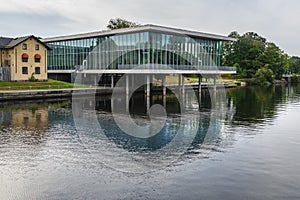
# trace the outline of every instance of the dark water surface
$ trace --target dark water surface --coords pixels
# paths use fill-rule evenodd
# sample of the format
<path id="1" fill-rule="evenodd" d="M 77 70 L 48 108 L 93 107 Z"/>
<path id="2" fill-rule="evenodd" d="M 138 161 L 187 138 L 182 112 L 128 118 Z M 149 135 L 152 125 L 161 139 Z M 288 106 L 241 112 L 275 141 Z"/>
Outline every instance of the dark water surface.
<path id="1" fill-rule="evenodd" d="M 208 91 L 203 91 L 200 108 L 197 102 L 188 93 L 181 104 L 172 94 L 163 99 L 159 94 L 151 97 L 151 104 L 166 104 L 167 118 L 160 133 L 144 138 L 135 137 L 125 133 L 117 125 L 111 113 L 111 105 L 123 104 L 118 98 L 111 101 L 110 97 L 98 97 L 96 103 L 82 98 L 82 108 L 76 113 L 70 99 L 43 101 L 0 102 L 0 199 L 300 199 L 300 132 L 297 128 L 300 124 L 300 86 L 282 86 L 270 88 L 247 87 L 227 90 L 226 100 L 221 102 L 209 96 Z M 136 124 L 146 127 L 151 122 L 146 112 L 147 103 L 144 96 L 138 94 L 129 101 L 130 116 Z M 214 100 L 217 106 L 223 107 L 220 111 L 212 107 Z M 162 116 L 156 116 L 155 121 L 163 121 Z M 124 122 L 127 123 L 128 117 L 124 116 Z M 94 126 L 96 119 L 98 126 Z"/>

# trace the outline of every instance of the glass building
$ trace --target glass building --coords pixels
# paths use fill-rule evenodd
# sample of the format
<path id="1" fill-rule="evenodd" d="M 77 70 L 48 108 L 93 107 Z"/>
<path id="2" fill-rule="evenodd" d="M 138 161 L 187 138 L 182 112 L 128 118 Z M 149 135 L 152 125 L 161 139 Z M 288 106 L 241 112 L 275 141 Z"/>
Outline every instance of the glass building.
<path id="1" fill-rule="evenodd" d="M 138 27 L 74 35 L 42 39 L 51 49 L 48 53 L 48 69 L 49 77 L 53 74 L 70 74 L 79 69 L 85 73 L 104 73 L 121 74 L 128 73 L 131 69 L 144 69 L 146 73 L 157 73 L 168 74 L 171 69 L 177 73 L 182 74 L 210 74 L 235 73 L 235 67 L 221 67 L 222 49 L 222 43 L 225 41 L 234 41 L 234 39 L 223 36 L 198 32 L 153 25 L 144 25 Z M 139 73 L 144 72 L 139 70 Z"/>

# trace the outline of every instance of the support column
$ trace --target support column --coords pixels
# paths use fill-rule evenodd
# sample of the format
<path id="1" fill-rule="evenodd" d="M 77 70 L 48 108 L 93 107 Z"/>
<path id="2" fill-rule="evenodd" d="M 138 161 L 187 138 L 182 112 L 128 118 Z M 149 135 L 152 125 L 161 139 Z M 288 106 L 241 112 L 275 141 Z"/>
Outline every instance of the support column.
<path id="1" fill-rule="evenodd" d="M 182 94 L 185 94 L 185 88 L 184 75 L 181 76 L 182 88 Z"/>
<path id="2" fill-rule="evenodd" d="M 218 90 L 217 89 L 217 83 L 216 82 L 217 76 L 216 75 L 212 78 L 214 78 L 214 91 Z"/>
<path id="3" fill-rule="evenodd" d="M 129 94 L 129 75 L 127 74 L 125 74 L 126 78 L 126 84 L 125 82 L 126 86 L 126 90 L 125 88 L 126 92 L 126 96 L 130 95 Z"/>
<path id="4" fill-rule="evenodd" d="M 114 109 L 114 98 L 111 98 L 111 110 L 113 113 Z"/>
<path id="5" fill-rule="evenodd" d="M 98 79 L 97 76 L 99 75 L 95 74 L 94 81 L 94 85 L 97 86 L 98 86 L 98 82 L 97 79 Z"/>
<path id="6" fill-rule="evenodd" d="M 198 78 L 198 92 L 200 96 L 202 90 L 201 85 L 202 81 L 202 77 L 199 73 Z"/>
<path id="7" fill-rule="evenodd" d="M 129 113 L 129 95 L 125 95 L 127 96 L 125 97 L 126 99 L 126 103 L 125 101 L 126 105 L 126 113 Z"/>
<path id="8" fill-rule="evenodd" d="M 166 96 L 166 77 L 167 76 L 163 75 L 162 80 L 162 86 L 163 92 L 163 96 Z"/>
<path id="9" fill-rule="evenodd" d="M 146 81 L 147 85 L 146 88 L 147 86 L 146 92 L 146 96 L 149 97 L 150 97 L 150 75 L 147 75 L 146 80 L 147 78 L 147 83 Z"/>
<path id="10" fill-rule="evenodd" d="M 114 75 L 111 75 L 111 89 L 115 88 L 114 87 Z"/>
<path id="11" fill-rule="evenodd" d="M 178 87 L 180 91 L 181 85 L 181 75 L 179 73 L 178 78 Z"/>
<path id="12" fill-rule="evenodd" d="M 150 106 L 150 88 L 151 90 L 150 85 L 150 80 L 151 76 L 150 78 L 151 75 L 147 74 L 146 77 L 146 99 L 147 103 L 146 101 L 147 104 L 146 113 L 149 114 Z"/>

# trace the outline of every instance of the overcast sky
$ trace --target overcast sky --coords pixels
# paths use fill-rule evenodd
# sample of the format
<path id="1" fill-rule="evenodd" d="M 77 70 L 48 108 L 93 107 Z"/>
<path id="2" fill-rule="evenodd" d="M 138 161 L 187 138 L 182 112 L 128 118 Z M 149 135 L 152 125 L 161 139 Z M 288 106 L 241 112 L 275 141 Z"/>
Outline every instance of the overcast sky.
<path id="1" fill-rule="evenodd" d="M 121 17 L 143 24 L 153 24 L 162 25 L 225 35 L 235 30 L 242 34 L 249 31 L 254 31 L 273 42 L 290 55 L 296 55 L 300 56 L 300 0 L 78 0 L 0 0 L 0 36 L 8 36 L 13 37 L 33 34 L 37 36 L 46 37 L 102 30 L 106 28 L 106 25 L 110 18 Z"/>

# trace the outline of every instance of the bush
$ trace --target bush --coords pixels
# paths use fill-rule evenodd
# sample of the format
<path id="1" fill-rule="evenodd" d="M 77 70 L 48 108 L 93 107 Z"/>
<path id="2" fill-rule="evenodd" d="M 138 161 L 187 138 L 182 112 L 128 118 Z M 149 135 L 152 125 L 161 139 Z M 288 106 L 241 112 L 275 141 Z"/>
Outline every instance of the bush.
<path id="1" fill-rule="evenodd" d="M 37 82 L 38 80 L 34 75 L 34 73 L 32 73 L 30 78 L 29 79 L 30 82 Z"/>
<path id="2" fill-rule="evenodd" d="M 268 87 L 273 84 L 274 78 L 273 71 L 270 69 L 266 67 L 265 67 L 258 69 L 254 76 L 254 81 L 255 81 L 257 85 Z"/>
<path id="3" fill-rule="evenodd" d="M 300 82 L 299 81 L 297 74 L 292 74 L 291 78 L 291 82 L 296 83 Z"/>
<path id="4" fill-rule="evenodd" d="M 236 67 L 236 71 L 237 73 L 230 76 L 233 78 L 245 78 L 247 77 L 247 73 L 245 69 L 241 68 L 239 64 L 237 63 L 236 63 L 232 66 Z"/>

